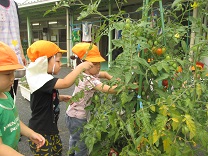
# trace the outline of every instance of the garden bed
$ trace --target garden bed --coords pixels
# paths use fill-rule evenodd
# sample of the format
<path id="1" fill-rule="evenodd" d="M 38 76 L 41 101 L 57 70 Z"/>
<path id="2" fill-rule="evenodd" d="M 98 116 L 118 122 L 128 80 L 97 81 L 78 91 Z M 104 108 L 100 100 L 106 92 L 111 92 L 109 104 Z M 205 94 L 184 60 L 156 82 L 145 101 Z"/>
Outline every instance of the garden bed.
<path id="1" fill-rule="evenodd" d="M 30 90 L 27 88 L 22 84 L 19 85 L 21 94 L 24 98 L 25 99 L 29 101 L 30 101 Z"/>

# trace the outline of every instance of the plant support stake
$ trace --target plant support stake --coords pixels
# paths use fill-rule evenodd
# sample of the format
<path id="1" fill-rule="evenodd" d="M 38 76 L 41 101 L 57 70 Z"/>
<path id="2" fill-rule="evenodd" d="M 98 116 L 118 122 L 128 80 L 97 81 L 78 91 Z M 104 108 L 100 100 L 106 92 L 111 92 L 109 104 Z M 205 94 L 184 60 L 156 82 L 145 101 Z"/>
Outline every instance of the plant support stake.
<path id="1" fill-rule="evenodd" d="M 139 77 L 139 87 L 137 99 L 137 104 L 136 111 L 138 111 L 140 107 L 141 110 L 143 107 L 143 103 L 142 105 L 141 99 L 142 85 L 142 81 L 143 77 L 141 74 Z M 146 7 L 148 6 L 149 0 L 143 0 L 143 11 L 142 15 L 143 17 L 142 18 L 143 20 L 145 15 L 146 17 L 149 15 L 145 14 L 147 13 L 146 10 L 147 12 L 146 8 L 147 9 Z M 141 52 L 141 53 L 140 57 L 143 58 L 144 56 L 143 57 L 144 51 L 143 49 Z M 146 18 L 144 19 L 148 20 Z"/>
<path id="2" fill-rule="evenodd" d="M 162 0 L 160 0 L 159 3 L 160 9 L 160 13 L 161 19 L 162 29 L 163 39 L 164 45 L 166 45 L 165 32 L 164 19 L 163 11 L 164 9 L 163 10 Z"/>

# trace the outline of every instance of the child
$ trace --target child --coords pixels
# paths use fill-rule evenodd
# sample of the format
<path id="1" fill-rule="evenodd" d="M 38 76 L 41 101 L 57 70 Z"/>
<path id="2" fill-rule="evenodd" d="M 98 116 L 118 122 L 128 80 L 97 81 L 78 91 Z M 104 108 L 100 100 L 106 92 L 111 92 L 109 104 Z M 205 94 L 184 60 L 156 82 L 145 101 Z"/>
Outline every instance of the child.
<path id="1" fill-rule="evenodd" d="M 97 46 L 93 45 L 89 43 L 78 43 L 72 48 L 72 52 L 74 53 L 81 59 L 92 62 L 94 66 L 90 69 L 85 70 L 83 74 L 83 80 L 80 80 L 78 86 L 75 86 L 75 89 L 73 95 L 83 90 L 84 90 L 84 96 L 79 102 L 75 102 L 71 104 L 68 108 L 66 112 L 66 123 L 70 133 L 69 146 L 70 153 L 74 153 L 69 155 L 74 156 L 86 156 L 87 154 L 87 148 L 84 142 L 80 139 L 80 135 L 83 131 L 83 128 L 87 121 L 87 112 L 85 111 L 85 107 L 89 105 L 90 105 L 89 99 L 91 98 L 96 90 L 103 92 L 113 93 L 117 93 L 116 92 L 115 90 L 116 86 L 111 87 L 107 85 L 103 85 L 99 78 L 104 78 L 109 80 L 113 77 L 106 72 L 101 72 L 100 69 L 101 66 L 100 63 L 106 60 L 101 56 Z M 73 149 L 76 147 L 80 148 L 79 149 L 75 151 Z"/>
<path id="2" fill-rule="evenodd" d="M 32 112 L 32 116 L 29 122 L 29 127 L 34 130 L 38 132 L 44 136 L 46 140 L 46 144 L 39 150 L 37 150 L 33 142 L 29 142 L 31 149 L 35 156 L 41 155 L 56 156 L 54 155 L 61 156 L 62 154 L 62 143 L 59 135 L 59 131 L 57 126 L 57 122 L 59 117 L 60 110 L 59 109 L 59 102 L 63 101 L 67 102 L 70 98 L 70 95 L 60 95 L 57 89 L 61 89 L 70 87 L 74 82 L 76 78 L 84 69 L 88 69 L 94 66 L 89 62 L 85 62 L 76 67 L 76 68 L 63 79 L 55 78 L 51 75 L 56 75 L 60 71 L 61 65 L 61 61 L 62 53 L 67 51 L 60 49 L 57 45 L 52 42 L 48 41 L 41 40 L 33 43 L 27 50 L 27 54 L 31 62 L 26 70 L 26 78 L 30 88 L 31 94 L 30 105 Z"/>
<path id="3" fill-rule="evenodd" d="M 18 63 L 18 60 L 16 55 L 14 51 L 7 45 L 2 42 L 0 42 L 0 80 L 1 84 L 0 85 L 0 135 L 0 155 L 3 156 L 10 156 L 14 155 L 17 156 L 21 156 L 23 155 L 18 152 L 18 144 L 20 136 L 20 133 L 25 136 L 27 137 L 36 144 L 37 148 L 39 148 L 44 145 L 45 141 L 44 137 L 30 129 L 25 124 L 20 121 L 18 113 L 13 99 L 9 93 L 9 91 L 14 81 L 14 71 L 17 69 L 23 68 L 23 66 Z"/>

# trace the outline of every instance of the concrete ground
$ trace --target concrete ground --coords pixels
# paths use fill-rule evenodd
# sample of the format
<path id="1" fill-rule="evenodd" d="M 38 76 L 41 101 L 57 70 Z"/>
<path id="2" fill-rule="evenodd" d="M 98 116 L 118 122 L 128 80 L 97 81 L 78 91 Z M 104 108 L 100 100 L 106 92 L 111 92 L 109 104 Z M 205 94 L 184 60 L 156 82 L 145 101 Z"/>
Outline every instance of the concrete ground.
<path id="1" fill-rule="evenodd" d="M 63 146 L 63 156 L 67 156 L 68 145 L 69 133 L 67 128 L 65 124 L 65 113 L 67 106 L 67 104 L 63 102 L 62 101 L 60 107 L 61 111 L 60 116 L 58 123 L 58 125 Z M 16 105 L 18 109 L 20 118 L 27 126 L 28 124 L 28 122 L 31 116 L 31 109 L 30 111 L 29 101 L 28 101 L 22 97 L 20 91 L 18 86 L 18 88 L 16 100 Z M 19 149 L 20 153 L 25 155 L 26 156 L 31 156 L 33 155 L 31 151 L 30 150 L 28 143 L 28 139 L 22 135 L 21 140 L 19 143 Z M 56 77 L 64 78 L 71 70 L 71 68 L 67 67 L 62 67 L 61 71 L 60 72 Z M 59 90 L 60 94 L 65 94 L 72 95 L 72 91 L 73 93 L 74 86 L 71 87 L 67 89 L 65 89 Z"/>

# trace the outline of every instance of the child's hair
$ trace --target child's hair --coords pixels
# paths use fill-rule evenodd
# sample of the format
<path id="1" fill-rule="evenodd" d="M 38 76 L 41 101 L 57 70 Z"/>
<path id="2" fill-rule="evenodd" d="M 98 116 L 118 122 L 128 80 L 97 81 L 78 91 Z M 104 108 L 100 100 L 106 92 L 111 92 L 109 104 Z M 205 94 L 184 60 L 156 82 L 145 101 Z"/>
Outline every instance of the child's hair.
<path id="1" fill-rule="evenodd" d="M 73 55 L 69 57 L 73 60 L 76 60 L 76 64 L 77 66 L 84 61 L 80 61 L 82 60 L 80 58 Z"/>

